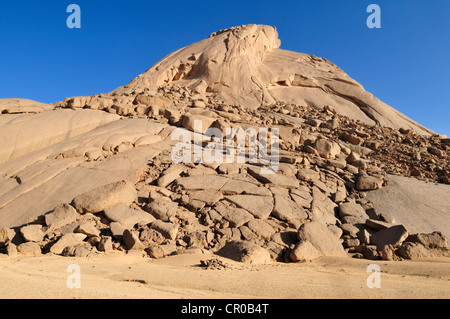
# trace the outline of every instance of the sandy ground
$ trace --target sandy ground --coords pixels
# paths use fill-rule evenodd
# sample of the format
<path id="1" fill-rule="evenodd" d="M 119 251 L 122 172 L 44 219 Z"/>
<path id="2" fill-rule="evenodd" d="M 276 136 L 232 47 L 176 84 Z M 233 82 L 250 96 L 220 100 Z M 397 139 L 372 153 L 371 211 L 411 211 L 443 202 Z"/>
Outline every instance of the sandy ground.
<path id="1" fill-rule="evenodd" d="M 390 262 L 349 259 L 320 259 L 313 262 L 298 264 L 244 265 L 223 259 L 230 267 L 221 270 L 205 269 L 200 266 L 200 261 L 213 258 L 213 255 L 179 255 L 158 260 L 118 254 L 88 258 L 70 258 L 55 256 L 11 259 L 3 255 L 0 256 L 0 298 L 16 299 L 29 298 L 55 298 L 59 299 L 78 298 L 86 299 L 101 298 L 147 298 L 156 299 L 205 298 L 209 299 L 248 298 L 259 299 L 346 298 L 450 298 L 450 256 L 417 261 Z M 368 264 L 377 264 L 380 268 L 380 288 L 367 288 L 367 278 L 375 273 L 367 271 Z M 81 288 L 68 288 L 67 281 L 74 273 L 66 271 L 71 263 L 79 266 Z"/>

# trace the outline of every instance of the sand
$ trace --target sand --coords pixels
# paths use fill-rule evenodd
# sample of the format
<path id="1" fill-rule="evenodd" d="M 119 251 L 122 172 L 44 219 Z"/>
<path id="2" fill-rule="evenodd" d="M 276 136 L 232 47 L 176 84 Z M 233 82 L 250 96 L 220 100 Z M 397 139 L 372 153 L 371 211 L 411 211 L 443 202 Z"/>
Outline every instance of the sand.
<path id="1" fill-rule="evenodd" d="M 68 258 L 57 256 L 45 256 L 34 258 L 16 258 L 0 257 L 0 298 L 46 298 L 69 299 L 73 298 L 90 299 L 120 298 L 173 299 L 189 298 L 194 299 L 219 299 L 240 298 L 263 299 L 344 298 L 439 298 L 450 298 L 449 271 L 450 257 L 442 257 L 417 261 L 390 262 L 362 260 L 346 258 L 323 258 L 307 263 L 276 263 L 268 265 L 246 265 L 223 259 L 230 267 L 218 270 L 206 270 L 200 266 L 200 261 L 212 258 L 209 254 L 178 255 L 156 260 L 118 253 L 113 255 L 88 258 Z M 71 274 L 67 272 L 67 267 L 72 264 L 79 265 L 81 272 L 81 288 L 68 289 L 66 281 Z M 368 288 L 366 282 L 371 273 L 366 272 L 369 264 L 376 264 L 381 268 L 380 288 Z"/>

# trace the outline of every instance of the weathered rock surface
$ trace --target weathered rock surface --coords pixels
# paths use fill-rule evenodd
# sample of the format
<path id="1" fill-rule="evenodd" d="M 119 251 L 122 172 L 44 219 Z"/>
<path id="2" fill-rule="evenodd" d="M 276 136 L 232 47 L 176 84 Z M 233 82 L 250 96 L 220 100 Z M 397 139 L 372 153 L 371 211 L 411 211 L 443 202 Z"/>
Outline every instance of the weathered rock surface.
<path id="1" fill-rule="evenodd" d="M 272 262 L 270 254 L 267 250 L 255 244 L 243 241 L 231 241 L 225 245 L 222 249 L 217 252 L 218 255 L 237 261 L 249 264 L 268 264 Z"/>
<path id="2" fill-rule="evenodd" d="M 137 193 L 133 184 L 127 181 L 121 181 L 96 188 L 84 194 L 80 195 L 73 199 L 72 204 L 80 213 L 84 213 L 88 212 L 92 213 L 96 213 L 119 204 L 131 205 L 137 198 Z"/>

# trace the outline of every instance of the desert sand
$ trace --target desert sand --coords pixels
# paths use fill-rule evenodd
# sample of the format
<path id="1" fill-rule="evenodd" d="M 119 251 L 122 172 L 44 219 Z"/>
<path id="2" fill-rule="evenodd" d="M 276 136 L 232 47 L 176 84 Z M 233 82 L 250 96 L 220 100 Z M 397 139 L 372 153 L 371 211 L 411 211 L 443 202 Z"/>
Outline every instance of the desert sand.
<path id="1" fill-rule="evenodd" d="M 218 270 L 206 270 L 199 265 L 201 260 L 212 258 L 210 254 L 198 254 L 173 256 L 157 260 L 120 254 L 90 258 L 65 258 L 59 256 L 11 259 L 0 257 L 0 298 L 78 298 L 85 299 L 122 298 L 207 299 L 250 299 L 343 298 L 383 298 L 390 299 L 421 298 L 446 299 L 450 297 L 449 272 L 450 258 L 437 258 L 414 261 L 397 262 L 331 258 L 323 258 L 308 263 L 292 264 L 276 263 L 268 265 L 247 265 L 222 258 L 230 267 Z M 68 276 L 67 267 L 72 264 L 80 265 L 81 272 L 81 288 L 69 289 L 66 284 Z M 366 271 L 369 264 L 378 264 L 381 270 L 380 288 L 367 288 L 366 281 L 370 274 Z"/>

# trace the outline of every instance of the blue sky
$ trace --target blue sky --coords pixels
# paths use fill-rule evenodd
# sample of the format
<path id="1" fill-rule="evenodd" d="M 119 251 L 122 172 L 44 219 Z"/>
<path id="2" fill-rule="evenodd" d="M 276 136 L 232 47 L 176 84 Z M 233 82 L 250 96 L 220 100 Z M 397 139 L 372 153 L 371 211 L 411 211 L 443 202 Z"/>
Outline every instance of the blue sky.
<path id="1" fill-rule="evenodd" d="M 436 132 L 450 136 L 450 60 L 450 0 L 354 0 L 234 1 L 159 1 L 53 0 L 41 1 L 1 0 L 0 5 L 0 98 L 21 97 L 49 103 L 62 100 L 66 97 L 110 92 L 143 72 L 171 52 L 205 38 L 212 32 L 233 26 L 252 23 L 273 25 L 278 29 L 282 49 L 312 54 L 326 58 L 336 64 L 373 94 L 389 105 Z M 366 8 L 371 2 L 381 7 L 381 29 L 368 29 Z M 81 29 L 67 29 L 67 6 L 73 3 L 81 7 Z"/>

